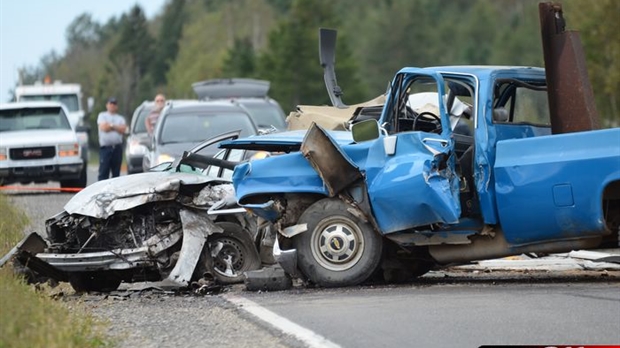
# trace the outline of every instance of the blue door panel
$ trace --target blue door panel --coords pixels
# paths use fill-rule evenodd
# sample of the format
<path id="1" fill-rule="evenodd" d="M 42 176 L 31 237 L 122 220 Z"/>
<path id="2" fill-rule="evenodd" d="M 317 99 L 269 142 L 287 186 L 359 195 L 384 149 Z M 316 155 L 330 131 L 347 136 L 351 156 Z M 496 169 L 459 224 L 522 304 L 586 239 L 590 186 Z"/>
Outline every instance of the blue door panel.
<path id="1" fill-rule="evenodd" d="M 367 164 L 367 177 L 370 200 L 374 215 L 382 233 L 386 234 L 432 223 L 457 223 L 460 213 L 460 204 L 458 198 L 458 182 L 451 169 L 447 168 L 439 169 L 438 157 L 434 156 L 424 145 L 423 138 L 437 138 L 439 136 L 421 132 L 398 133 L 396 152 L 394 156 L 386 156 L 383 151 L 381 139 L 370 149 Z M 449 148 L 443 150 L 448 152 Z"/>

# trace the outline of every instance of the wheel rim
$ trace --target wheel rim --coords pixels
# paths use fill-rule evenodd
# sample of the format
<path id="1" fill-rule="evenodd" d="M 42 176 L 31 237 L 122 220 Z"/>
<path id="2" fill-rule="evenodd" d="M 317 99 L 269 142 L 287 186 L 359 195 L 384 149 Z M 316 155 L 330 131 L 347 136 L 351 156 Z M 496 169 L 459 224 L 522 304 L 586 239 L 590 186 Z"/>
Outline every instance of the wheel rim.
<path id="1" fill-rule="evenodd" d="M 243 248 L 236 240 L 228 238 L 220 238 L 211 244 L 211 253 L 213 261 L 213 267 L 215 272 L 227 277 L 237 277 L 243 269 L 245 260 L 244 255 Z"/>
<path id="2" fill-rule="evenodd" d="M 359 227 L 349 219 L 342 217 L 334 217 L 323 220 L 314 230 L 312 238 L 311 247 L 312 254 L 315 260 L 323 267 L 329 270 L 336 271 L 344 271 L 351 268 L 358 262 L 362 255 L 364 241 L 362 233 Z"/>

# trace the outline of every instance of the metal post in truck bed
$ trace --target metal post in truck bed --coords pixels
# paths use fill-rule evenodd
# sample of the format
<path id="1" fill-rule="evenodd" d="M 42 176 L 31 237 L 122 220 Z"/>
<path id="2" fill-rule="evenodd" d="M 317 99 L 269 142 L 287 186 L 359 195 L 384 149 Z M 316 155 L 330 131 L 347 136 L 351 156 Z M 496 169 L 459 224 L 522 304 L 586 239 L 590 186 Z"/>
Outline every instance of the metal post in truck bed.
<path id="1" fill-rule="evenodd" d="M 585 131 L 600 128 L 591 84 L 587 72 L 583 50 L 578 32 L 574 31 L 565 31 L 565 23 L 562 13 L 562 8 L 560 4 L 548 3 L 539 3 L 539 11 L 541 26 L 541 32 L 549 102 L 552 130 L 553 134 Z"/>

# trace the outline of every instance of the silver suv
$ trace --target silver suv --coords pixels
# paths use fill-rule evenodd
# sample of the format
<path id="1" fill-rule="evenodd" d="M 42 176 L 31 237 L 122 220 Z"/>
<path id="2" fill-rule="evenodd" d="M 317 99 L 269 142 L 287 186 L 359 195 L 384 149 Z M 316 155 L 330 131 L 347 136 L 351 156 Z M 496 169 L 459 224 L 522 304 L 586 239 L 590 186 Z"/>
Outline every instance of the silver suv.
<path id="1" fill-rule="evenodd" d="M 245 137 L 258 134 L 258 129 L 247 111 L 238 105 L 225 101 L 173 100 L 168 100 L 159 117 L 152 138 L 146 143 L 149 149 L 143 160 L 143 168 L 145 172 L 151 168 L 165 162 L 172 162 L 184 153 L 183 151 L 190 149 L 205 140 L 221 134 L 240 130 L 240 136 Z M 218 151 L 217 143 L 204 150 L 203 155 L 212 156 Z"/>
<path id="2" fill-rule="evenodd" d="M 192 84 L 193 89 L 200 100 L 227 100 L 244 108 L 250 115 L 261 133 L 269 133 L 275 131 L 284 131 L 287 127 L 285 114 L 278 102 L 271 98 L 267 94 L 270 87 L 270 81 L 243 78 L 231 78 L 227 79 L 214 79 L 197 82 Z"/>
<path id="3" fill-rule="evenodd" d="M 146 128 L 145 121 L 146 118 L 154 107 L 154 101 L 144 101 L 134 111 L 127 133 L 127 141 L 125 149 L 125 157 L 127 165 L 127 173 L 129 174 L 138 173 L 143 171 L 142 161 L 144 156 L 148 151 L 148 150 L 144 143 L 148 141 L 149 136 Z"/>

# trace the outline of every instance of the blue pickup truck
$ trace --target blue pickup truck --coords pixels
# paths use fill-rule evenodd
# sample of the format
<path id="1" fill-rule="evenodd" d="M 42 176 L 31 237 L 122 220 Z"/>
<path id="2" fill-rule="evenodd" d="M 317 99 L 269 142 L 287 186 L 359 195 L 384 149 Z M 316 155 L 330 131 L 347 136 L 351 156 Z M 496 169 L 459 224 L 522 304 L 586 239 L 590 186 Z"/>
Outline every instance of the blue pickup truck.
<path id="1" fill-rule="evenodd" d="M 581 67 L 580 49 L 566 50 L 545 38 L 564 35 L 563 44 L 578 44 L 572 33 L 562 32 L 545 33 L 545 20 L 542 29 L 546 68 L 503 66 L 448 66 L 421 68 L 405 67 L 395 75 L 382 106 L 361 108 L 353 112 L 349 131 L 328 130 L 315 122 L 308 130 L 245 138 L 222 143 L 220 147 L 270 151 L 277 155 L 235 166 L 233 182 L 239 204 L 256 215 L 274 224 L 278 233 L 274 247 L 274 257 L 288 273 L 324 287 L 356 285 L 379 274 L 390 280 L 404 280 L 420 275 L 435 267 L 518 254 L 560 252 L 617 244 L 620 225 L 620 128 L 600 129 L 586 92 L 585 105 L 571 94 L 574 80 L 580 89 L 592 89 L 577 69 L 563 71 L 554 68 L 563 64 Z M 561 19 L 561 9 L 541 5 L 541 16 L 548 16 L 550 21 Z M 572 62 L 566 63 L 566 53 L 559 60 L 557 52 L 577 52 Z"/>

